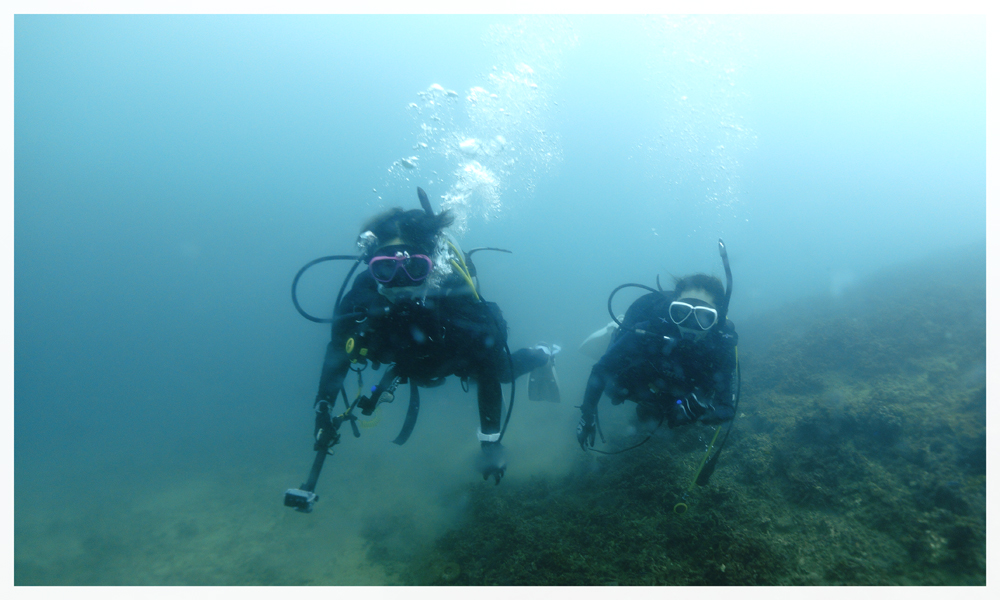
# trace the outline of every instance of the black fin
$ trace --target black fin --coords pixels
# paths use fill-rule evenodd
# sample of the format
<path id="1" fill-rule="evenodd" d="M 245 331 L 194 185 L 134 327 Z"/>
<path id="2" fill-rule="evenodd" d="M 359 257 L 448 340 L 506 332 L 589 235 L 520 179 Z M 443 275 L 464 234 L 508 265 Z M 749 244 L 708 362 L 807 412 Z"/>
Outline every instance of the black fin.
<path id="1" fill-rule="evenodd" d="M 534 401 L 544 401 L 556 403 L 561 403 L 561 394 L 557 375 L 554 368 L 553 361 L 550 359 L 546 364 L 533 370 L 529 376 L 529 400 Z"/>
<path id="2" fill-rule="evenodd" d="M 419 200 L 422 207 L 429 216 L 434 216 L 434 213 L 430 204 L 428 197 L 426 193 L 423 189 L 418 186 L 417 191 Z"/>

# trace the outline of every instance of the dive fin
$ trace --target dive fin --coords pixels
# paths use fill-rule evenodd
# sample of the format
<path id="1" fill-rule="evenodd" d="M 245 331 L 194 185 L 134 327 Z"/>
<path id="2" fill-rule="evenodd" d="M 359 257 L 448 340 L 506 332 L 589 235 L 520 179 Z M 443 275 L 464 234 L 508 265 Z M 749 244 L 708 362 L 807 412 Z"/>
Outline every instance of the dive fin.
<path id="1" fill-rule="evenodd" d="M 529 375 L 529 387 L 528 392 L 530 401 L 544 401 L 556 403 L 561 403 L 561 398 L 560 389 L 557 375 L 554 366 L 554 357 L 550 355 L 549 360 L 543 365 L 533 370 Z"/>
<path id="2" fill-rule="evenodd" d="M 595 361 L 599 360 L 603 356 L 607 349 L 615 332 L 618 330 L 618 324 L 612 321 L 602 328 L 594 332 L 584 340 L 579 349 L 584 355 Z M 624 319 L 623 315 L 619 320 Z"/>

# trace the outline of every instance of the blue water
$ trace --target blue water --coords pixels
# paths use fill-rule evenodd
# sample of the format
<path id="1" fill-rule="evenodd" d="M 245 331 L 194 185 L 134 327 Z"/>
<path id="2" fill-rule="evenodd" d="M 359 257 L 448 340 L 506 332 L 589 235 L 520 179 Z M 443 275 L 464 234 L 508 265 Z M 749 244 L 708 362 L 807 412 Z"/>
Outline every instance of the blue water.
<path id="1" fill-rule="evenodd" d="M 461 217 L 454 233 L 464 247 L 499 246 L 514 253 L 476 255 L 483 294 L 503 308 L 513 348 L 544 341 L 561 343 L 562 405 L 516 405 L 508 436 L 509 482 L 562 473 L 577 456 L 573 431 L 589 363 L 575 348 L 592 331 L 608 323 L 607 295 L 616 285 L 701 271 L 723 276 L 716 240 L 727 242 L 735 281 L 730 317 L 738 324 L 807 296 L 840 294 L 879 269 L 986 241 L 986 19 L 945 16 L 828 17 L 204 16 L 17 16 L 14 21 L 14 401 L 15 582 L 21 584 L 392 583 L 392 575 L 363 560 L 363 525 L 417 505 L 427 520 L 410 542 L 426 543 L 461 516 L 477 446 L 475 401 L 454 383 L 430 392 L 410 443 L 390 445 L 406 410 L 396 402 L 379 426 L 344 440 L 322 475 L 317 512 L 301 516 L 280 505 L 283 489 L 301 484 L 311 460 L 312 404 L 329 329 L 300 318 L 290 302 L 289 286 L 297 269 L 318 255 L 351 253 L 362 221 L 384 207 L 417 208 L 416 185 Z M 306 311 L 327 315 L 347 268 L 326 262 L 304 277 L 298 293 Z"/>

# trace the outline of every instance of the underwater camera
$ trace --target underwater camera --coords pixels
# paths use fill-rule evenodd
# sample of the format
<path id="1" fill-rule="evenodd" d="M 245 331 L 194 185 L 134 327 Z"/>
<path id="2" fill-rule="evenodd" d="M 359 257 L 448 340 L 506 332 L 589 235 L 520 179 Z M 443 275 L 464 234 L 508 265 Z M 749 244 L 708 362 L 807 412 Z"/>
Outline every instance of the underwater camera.
<path id="1" fill-rule="evenodd" d="M 289 489 L 285 492 L 284 505 L 295 509 L 300 512 L 309 513 L 313 511 L 313 506 L 319 497 L 313 492 L 299 489 Z"/>

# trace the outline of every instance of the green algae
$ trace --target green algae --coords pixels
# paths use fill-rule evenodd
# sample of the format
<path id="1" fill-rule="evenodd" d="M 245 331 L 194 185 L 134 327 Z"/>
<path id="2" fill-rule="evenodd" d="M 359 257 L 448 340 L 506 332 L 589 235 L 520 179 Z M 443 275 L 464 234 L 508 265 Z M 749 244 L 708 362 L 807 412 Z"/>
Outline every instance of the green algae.
<path id="1" fill-rule="evenodd" d="M 324 477 L 321 508 L 307 516 L 281 507 L 280 492 L 301 475 L 299 446 L 280 459 L 241 453 L 213 463 L 202 472 L 159 470 L 151 481 L 112 486 L 62 481 L 57 494 L 38 494 L 21 482 L 16 490 L 14 584 L 19 585 L 961 585 L 985 584 L 986 447 L 985 278 L 981 256 L 885 272 L 838 299 L 814 299 L 740 321 L 743 395 L 735 427 L 709 486 L 692 489 L 683 516 L 672 511 L 692 480 L 713 430 L 700 426 L 659 433 L 638 449 L 615 456 L 588 455 L 574 448 L 567 475 L 518 479 L 522 462 L 512 460 L 512 473 L 499 487 L 478 482 L 454 490 L 455 477 L 403 477 L 430 453 L 406 451 L 388 459 L 366 445 L 345 446 Z M 630 446 L 645 436 L 607 430 L 609 450 Z M 449 482 L 444 488 L 426 488 L 438 479 Z M 605 405 L 608 413 L 630 409 Z"/>

